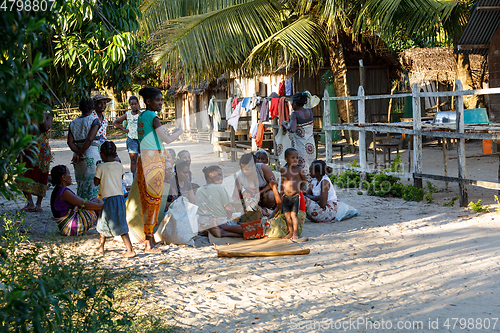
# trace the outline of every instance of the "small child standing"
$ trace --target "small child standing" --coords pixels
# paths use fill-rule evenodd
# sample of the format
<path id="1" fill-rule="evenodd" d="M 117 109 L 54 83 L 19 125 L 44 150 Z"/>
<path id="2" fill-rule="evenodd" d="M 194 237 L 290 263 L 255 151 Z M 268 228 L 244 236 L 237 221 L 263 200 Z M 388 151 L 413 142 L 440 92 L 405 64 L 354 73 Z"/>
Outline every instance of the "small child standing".
<path id="1" fill-rule="evenodd" d="M 297 150 L 293 148 L 287 148 L 284 154 L 286 165 L 281 170 L 281 184 L 282 206 L 289 232 L 289 234 L 283 238 L 290 239 L 298 239 L 298 216 L 297 218 L 300 202 L 300 192 L 307 181 L 306 176 L 302 168 L 298 166 L 299 159 L 299 155 Z"/>
<path id="2" fill-rule="evenodd" d="M 126 217 L 126 211 L 124 193 L 122 187 L 122 178 L 124 173 L 124 169 L 120 162 L 115 159 L 117 158 L 116 145 L 110 141 L 105 141 L 101 147 L 101 154 L 102 163 L 97 166 L 96 172 L 94 180 L 94 184 L 99 187 L 99 198 L 103 199 L 104 203 L 98 219 L 96 229 L 100 235 L 100 243 L 96 251 L 104 254 L 104 245 L 107 237 L 121 236 L 126 248 L 126 252 L 122 255 L 125 257 L 134 257 L 136 254 L 132 246 L 128 233 L 129 230 Z"/>

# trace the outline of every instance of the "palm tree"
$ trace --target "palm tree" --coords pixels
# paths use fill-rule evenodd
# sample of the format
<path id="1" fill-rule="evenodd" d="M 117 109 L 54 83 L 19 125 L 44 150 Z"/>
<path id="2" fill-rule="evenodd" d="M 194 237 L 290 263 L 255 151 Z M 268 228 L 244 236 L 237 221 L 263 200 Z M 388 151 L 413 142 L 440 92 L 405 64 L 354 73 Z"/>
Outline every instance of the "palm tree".
<path id="1" fill-rule="evenodd" d="M 356 39 L 362 38 L 365 34 L 375 32 L 384 38 L 392 35 L 396 29 L 409 33 L 415 30 L 425 31 L 430 36 L 435 36 L 437 31 L 444 31 L 448 38 L 453 38 L 467 20 L 467 11 L 462 2 L 450 0 L 271 0 L 146 0 L 141 9 L 143 13 L 142 32 L 150 40 L 152 59 L 177 78 L 182 77 L 187 82 L 194 83 L 230 72 L 239 76 L 249 76 L 288 67 L 295 61 L 303 68 L 307 68 L 314 72 L 329 58 L 337 91 L 344 92 L 346 70 L 342 41 L 346 36 Z M 345 103 L 339 103 L 339 112 L 345 120 Z"/>

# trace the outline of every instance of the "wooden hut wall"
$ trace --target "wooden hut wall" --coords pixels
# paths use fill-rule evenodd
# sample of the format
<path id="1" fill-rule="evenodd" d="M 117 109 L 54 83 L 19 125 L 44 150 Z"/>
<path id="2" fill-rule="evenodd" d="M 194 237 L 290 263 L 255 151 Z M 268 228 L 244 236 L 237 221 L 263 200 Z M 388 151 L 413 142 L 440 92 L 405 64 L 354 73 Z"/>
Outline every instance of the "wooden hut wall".
<path id="1" fill-rule="evenodd" d="M 387 94 L 390 93 L 390 83 L 387 68 L 367 66 L 365 69 L 365 95 Z M 365 120 L 368 122 L 386 122 L 387 118 L 389 102 L 388 99 L 380 99 L 376 100 L 366 100 L 366 112 L 371 115 L 371 119 Z M 359 67 L 347 67 L 347 81 L 351 96 L 357 95 L 360 84 L 360 74 Z M 357 103 L 353 103 L 355 110 L 354 114 L 357 114 Z"/>
<path id="2" fill-rule="evenodd" d="M 176 118 L 180 126 L 187 132 L 204 131 L 208 131 L 210 128 L 210 123 L 208 115 L 209 92 L 205 92 L 201 95 L 198 95 L 188 92 L 177 94 L 175 98 L 175 110 Z"/>

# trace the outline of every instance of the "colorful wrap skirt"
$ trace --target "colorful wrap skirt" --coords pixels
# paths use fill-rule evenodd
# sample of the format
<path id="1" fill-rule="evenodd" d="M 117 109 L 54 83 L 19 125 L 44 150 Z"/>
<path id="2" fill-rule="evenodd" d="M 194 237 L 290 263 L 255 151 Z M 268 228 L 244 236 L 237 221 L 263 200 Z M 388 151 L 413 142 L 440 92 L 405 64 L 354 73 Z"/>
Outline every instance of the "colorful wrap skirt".
<path id="1" fill-rule="evenodd" d="M 158 225 L 158 217 L 160 210 L 163 192 L 163 186 L 165 175 L 165 160 L 163 155 L 163 151 L 157 150 L 142 150 L 138 159 L 137 172 L 137 180 L 143 217 L 144 234 L 147 236 L 152 236 L 154 231 L 154 227 Z"/>
<path id="2" fill-rule="evenodd" d="M 97 215 L 95 211 L 77 207 L 75 207 L 68 212 L 68 214 L 60 218 L 56 218 L 55 220 L 61 233 L 66 236 L 81 236 L 93 226 L 94 226 L 97 220 Z"/>

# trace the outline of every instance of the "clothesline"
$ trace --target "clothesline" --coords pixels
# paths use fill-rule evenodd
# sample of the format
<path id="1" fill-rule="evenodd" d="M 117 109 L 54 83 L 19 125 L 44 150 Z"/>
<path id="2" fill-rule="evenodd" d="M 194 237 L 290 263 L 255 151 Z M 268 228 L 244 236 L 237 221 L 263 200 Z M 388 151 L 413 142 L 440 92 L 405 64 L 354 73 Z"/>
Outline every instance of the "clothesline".
<path id="1" fill-rule="evenodd" d="M 277 98 L 286 97 L 285 101 L 291 101 L 291 97 L 293 96 L 288 96 L 270 97 L 264 97 L 255 96 L 251 97 L 238 97 L 237 99 L 238 101 L 242 101 L 245 98 L 255 98 L 257 97 L 263 99 L 270 100 L 273 98 Z M 225 102 L 229 99 L 227 98 L 225 99 L 214 99 L 214 102 Z"/>

